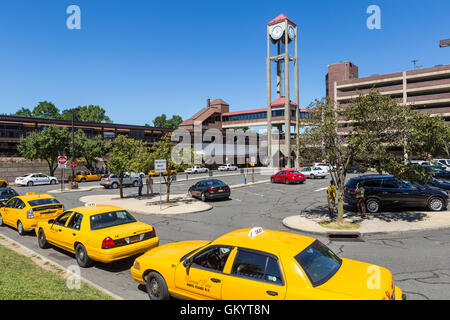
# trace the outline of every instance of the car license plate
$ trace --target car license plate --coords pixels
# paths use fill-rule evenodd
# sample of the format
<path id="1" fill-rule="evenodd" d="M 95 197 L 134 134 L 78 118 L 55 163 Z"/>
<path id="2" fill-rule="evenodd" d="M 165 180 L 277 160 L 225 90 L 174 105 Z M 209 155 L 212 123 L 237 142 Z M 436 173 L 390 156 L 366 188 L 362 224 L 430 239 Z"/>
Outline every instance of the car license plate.
<path id="1" fill-rule="evenodd" d="M 130 238 L 130 243 L 134 243 L 139 241 L 140 239 L 139 235 L 131 237 Z"/>
<path id="2" fill-rule="evenodd" d="M 218 192 L 223 192 L 224 190 L 223 189 L 219 189 Z"/>

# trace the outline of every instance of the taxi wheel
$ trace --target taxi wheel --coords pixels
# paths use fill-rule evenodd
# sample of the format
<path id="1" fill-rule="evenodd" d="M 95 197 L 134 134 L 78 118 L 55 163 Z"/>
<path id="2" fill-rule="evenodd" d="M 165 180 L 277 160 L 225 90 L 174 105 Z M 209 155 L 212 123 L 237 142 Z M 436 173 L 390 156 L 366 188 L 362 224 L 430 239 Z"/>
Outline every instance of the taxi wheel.
<path id="1" fill-rule="evenodd" d="M 38 244 L 41 249 L 46 249 L 50 247 L 50 246 L 46 239 L 45 233 L 43 229 L 39 229 L 38 236 Z"/>
<path id="2" fill-rule="evenodd" d="M 7 187 L 7 183 L 3 183 L 2 186 L 2 188 L 6 188 Z"/>
<path id="3" fill-rule="evenodd" d="M 75 251 L 76 253 L 76 259 L 79 266 L 83 268 L 86 268 L 92 265 L 92 261 L 89 257 L 85 248 L 82 244 L 78 244 L 76 247 Z"/>
<path id="4" fill-rule="evenodd" d="M 21 234 L 21 236 L 25 235 L 25 231 L 23 227 L 23 225 L 20 220 L 17 223 L 17 230 L 20 236 Z"/>
<path id="5" fill-rule="evenodd" d="M 4 225 L 3 220 L 3 218 L 1 214 L 0 215 L 0 226 L 3 226 Z"/>
<path id="6" fill-rule="evenodd" d="M 84 183 L 85 181 L 86 183 L 86 178 L 82 178 L 80 181 Z"/>
<path id="7" fill-rule="evenodd" d="M 151 300 L 165 300 L 169 299 L 170 295 L 169 294 L 167 285 L 164 279 L 159 273 L 155 272 L 151 272 L 147 275 L 146 280 L 146 287 L 148 295 Z"/>

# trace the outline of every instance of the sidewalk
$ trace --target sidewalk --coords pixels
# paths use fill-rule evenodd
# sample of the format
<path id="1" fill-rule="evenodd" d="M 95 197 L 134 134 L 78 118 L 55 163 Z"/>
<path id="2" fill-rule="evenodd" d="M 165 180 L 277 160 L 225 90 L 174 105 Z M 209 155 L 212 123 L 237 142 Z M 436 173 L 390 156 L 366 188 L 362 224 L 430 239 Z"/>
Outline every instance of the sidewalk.
<path id="1" fill-rule="evenodd" d="M 369 215 L 364 219 L 346 214 L 344 216 L 344 221 L 352 221 L 360 224 L 360 229 L 344 230 L 337 230 L 323 227 L 318 224 L 320 222 L 329 220 L 327 212 L 321 216 L 314 216 L 308 217 L 308 213 L 289 217 L 283 219 L 283 225 L 293 230 L 320 235 L 326 235 L 330 232 L 358 232 L 362 235 L 378 234 L 401 233 L 416 231 L 420 231 L 444 229 L 450 228 L 450 211 L 433 212 L 431 211 L 409 211 L 407 212 L 385 212 Z"/>

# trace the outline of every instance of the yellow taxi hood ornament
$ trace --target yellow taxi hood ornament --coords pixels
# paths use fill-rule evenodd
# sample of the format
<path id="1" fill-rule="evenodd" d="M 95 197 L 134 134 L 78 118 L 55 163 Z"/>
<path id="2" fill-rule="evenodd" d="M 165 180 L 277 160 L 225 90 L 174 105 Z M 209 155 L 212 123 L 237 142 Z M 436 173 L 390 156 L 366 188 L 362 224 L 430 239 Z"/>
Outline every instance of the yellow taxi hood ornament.
<path id="1" fill-rule="evenodd" d="M 253 228 L 249 231 L 249 232 L 248 236 L 251 237 L 255 237 L 263 233 L 264 231 L 262 227 L 255 227 Z"/>

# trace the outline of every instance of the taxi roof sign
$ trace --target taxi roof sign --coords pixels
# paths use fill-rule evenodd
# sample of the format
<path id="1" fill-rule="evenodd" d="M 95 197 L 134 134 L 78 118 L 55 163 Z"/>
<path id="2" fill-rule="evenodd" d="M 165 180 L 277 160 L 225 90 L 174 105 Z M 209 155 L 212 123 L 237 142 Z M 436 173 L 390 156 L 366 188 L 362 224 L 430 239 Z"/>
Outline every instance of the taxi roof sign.
<path id="1" fill-rule="evenodd" d="M 35 192 L 28 192 L 24 195 L 29 196 L 35 195 Z"/>
<path id="2" fill-rule="evenodd" d="M 255 237 L 263 233 L 264 231 L 262 227 L 255 227 L 253 228 L 249 231 L 249 232 L 248 236 L 251 237 Z"/>
<path id="3" fill-rule="evenodd" d="M 94 202 L 87 202 L 85 205 L 85 207 L 89 207 L 96 206 L 96 203 Z"/>

